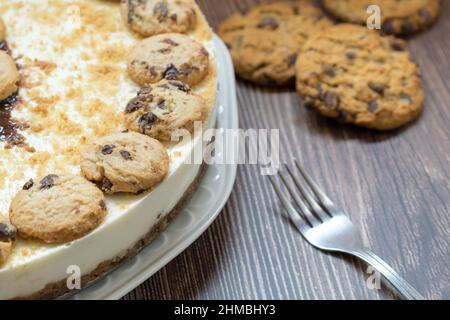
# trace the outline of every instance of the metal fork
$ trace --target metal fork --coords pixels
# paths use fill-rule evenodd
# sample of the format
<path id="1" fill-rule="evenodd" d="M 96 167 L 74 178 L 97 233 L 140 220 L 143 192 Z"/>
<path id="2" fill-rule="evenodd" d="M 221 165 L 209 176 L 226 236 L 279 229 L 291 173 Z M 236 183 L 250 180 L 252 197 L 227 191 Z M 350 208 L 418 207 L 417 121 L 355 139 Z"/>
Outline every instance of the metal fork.
<path id="1" fill-rule="evenodd" d="M 386 278 L 391 285 L 406 299 L 411 300 L 424 300 L 424 297 L 419 293 L 399 275 L 396 271 L 369 249 L 364 246 L 360 238 L 359 233 L 350 220 L 341 210 L 337 208 L 334 204 L 326 195 L 306 173 L 296 159 L 295 166 L 300 173 L 301 178 L 297 177 L 288 165 L 286 165 L 287 172 L 294 183 L 294 186 L 288 182 L 288 178 L 280 172 L 278 175 L 294 201 L 292 203 L 288 197 L 277 185 L 273 176 L 268 176 L 273 186 L 273 187 L 289 215 L 291 221 L 309 243 L 315 247 L 322 250 L 347 254 L 357 257 L 371 265 Z"/>

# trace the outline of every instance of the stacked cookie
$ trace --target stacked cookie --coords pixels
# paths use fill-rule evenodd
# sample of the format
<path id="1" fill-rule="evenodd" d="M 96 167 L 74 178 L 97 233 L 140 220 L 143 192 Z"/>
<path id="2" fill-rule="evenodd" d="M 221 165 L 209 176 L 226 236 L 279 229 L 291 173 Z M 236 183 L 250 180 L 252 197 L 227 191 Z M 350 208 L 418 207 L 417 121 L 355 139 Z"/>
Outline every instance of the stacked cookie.
<path id="1" fill-rule="evenodd" d="M 122 193 L 139 194 L 154 188 L 165 179 L 169 171 L 170 160 L 165 143 L 170 142 L 173 134 L 181 130 L 192 133 L 196 121 L 204 122 L 207 118 L 209 111 L 206 101 L 191 88 L 200 84 L 210 73 L 210 55 L 203 45 L 186 34 L 196 27 L 198 11 L 193 0 L 125 0 L 120 3 L 125 25 L 142 38 L 129 54 L 127 71 L 130 78 L 141 87 L 134 98 L 124 107 L 124 130 L 92 141 L 80 153 L 80 167 L 82 176 L 51 174 L 27 181 L 13 199 L 9 211 L 9 221 L 0 221 L 0 263 L 6 261 L 16 235 L 24 239 L 32 239 L 50 243 L 63 243 L 75 240 L 87 234 L 99 226 L 107 214 L 105 194 Z M 18 91 L 19 76 L 14 61 L 5 53 L 0 52 L 0 84 L 0 100 Z M 0 40 L 4 40 L 5 26 L 0 22 Z"/>
<path id="2" fill-rule="evenodd" d="M 245 15 L 239 13 L 232 16 L 220 25 L 219 34 L 230 50 L 235 65 L 236 71 L 242 78 L 263 85 L 285 85 L 291 82 L 295 76 L 295 64 L 300 50 L 310 36 L 332 25 L 332 21 L 310 0 L 300 0 L 302 1 L 281 2 L 257 6 Z"/>
<path id="3" fill-rule="evenodd" d="M 371 1 L 365 0 L 322 0 L 323 6 L 332 18 L 326 18 L 315 1 L 298 0 L 258 6 L 245 15 L 239 14 L 233 15 L 220 26 L 219 33 L 230 49 L 235 65 L 237 74 L 243 78 L 259 84 L 274 85 L 285 85 L 295 76 L 297 90 L 304 106 L 310 109 L 316 109 L 324 116 L 334 118 L 342 122 L 377 130 L 388 130 L 397 128 L 411 122 L 419 116 L 423 108 L 424 96 L 419 67 L 412 61 L 406 47 L 406 42 L 391 35 L 401 36 L 409 35 L 430 27 L 437 19 L 440 8 L 440 0 L 400 0 L 396 1 L 384 0 Z M 381 33 L 363 26 L 369 17 L 367 11 L 368 5 L 377 5 L 381 12 Z M 345 22 L 334 24 L 330 22 L 333 17 Z"/>
<path id="4" fill-rule="evenodd" d="M 323 6 L 327 12 L 341 20 L 347 22 L 361 25 L 365 25 L 369 16 L 366 9 L 370 6 L 376 5 L 380 9 L 381 17 L 381 28 L 384 33 L 400 36 L 409 36 L 413 34 L 424 30 L 430 27 L 438 18 L 440 11 L 440 0 L 398 0 L 394 1 L 390 0 L 323 0 Z"/>

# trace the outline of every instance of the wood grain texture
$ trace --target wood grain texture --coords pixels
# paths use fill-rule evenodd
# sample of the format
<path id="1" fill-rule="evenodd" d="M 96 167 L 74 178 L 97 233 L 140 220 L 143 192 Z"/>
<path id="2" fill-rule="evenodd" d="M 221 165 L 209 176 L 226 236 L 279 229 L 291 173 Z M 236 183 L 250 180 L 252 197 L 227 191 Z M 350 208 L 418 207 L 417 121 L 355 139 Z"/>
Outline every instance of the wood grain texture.
<path id="1" fill-rule="evenodd" d="M 405 128 L 391 133 L 380 133 L 336 124 L 300 107 L 298 98 L 292 90 L 272 90 L 239 81 L 237 90 L 242 128 L 281 128 L 281 159 L 289 163 L 293 157 L 299 159 L 331 197 L 351 218 L 360 229 L 365 243 L 381 256 L 422 293 L 429 299 L 450 299 L 449 245 L 450 235 L 450 51 L 450 1 L 443 1 L 444 6 L 441 18 L 435 28 L 411 38 L 410 47 L 415 59 L 422 67 L 424 84 L 427 94 L 426 108 L 420 120 Z M 389 289 L 371 290 L 365 285 L 367 266 L 357 260 L 319 252 L 306 243 L 289 223 L 275 195 L 266 180 L 255 166 L 240 166 L 234 192 L 220 216 L 198 241 L 154 276 L 123 299 L 388 299 L 396 297 Z M 199 4 L 214 27 L 234 11 L 244 10 L 261 1 L 251 0 L 198 0 Z"/>

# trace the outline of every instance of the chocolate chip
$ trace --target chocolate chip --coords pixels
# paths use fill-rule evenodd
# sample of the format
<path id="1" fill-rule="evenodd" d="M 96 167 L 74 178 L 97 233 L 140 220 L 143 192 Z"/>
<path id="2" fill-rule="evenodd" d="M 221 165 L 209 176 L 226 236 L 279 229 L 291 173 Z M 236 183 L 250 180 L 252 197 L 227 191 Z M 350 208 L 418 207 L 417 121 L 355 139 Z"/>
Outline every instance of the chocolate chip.
<path id="1" fill-rule="evenodd" d="M 3 51 L 4 51 L 9 54 L 11 53 L 10 50 L 10 49 L 6 41 L 0 41 L 0 50 Z"/>
<path id="2" fill-rule="evenodd" d="M 368 107 L 368 111 L 372 113 L 376 111 L 378 107 L 378 102 L 375 100 L 373 100 L 369 102 Z"/>
<path id="3" fill-rule="evenodd" d="M 104 177 L 102 183 L 101 189 L 106 192 L 111 191 L 111 190 L 113 186 L 112 182 L 108 179 L 109 178 Z"/>
<path id="4" fill-rule="evenodd" d="M 355 60 L 357 56 L 356 53 L 349 51 L 345 53 L 347 54 L 346 55 L 347 59 L 351 60 Z"/>
<path id="5" fill-rule="evenodd" d="M 140 109 L 145 107 L 145 103 L 144 102 L 140 97 L 137 97 L 133 99 L 127 104 L 125 111 L 125 113 L 131 113 L 135 112 Z"/>
<path id="6" fill-rule="evenodd" d="M 104 155 L 108 155 L 112 154 L 114 149 L 117 146 L 113 145 L 106 145 L 102 147 L 101 153 Z"/>
<path id="7" fill-rule="evenodd" d="M 339 95 L 333 92 L 327 92 L 325 95 L 325 97 L 324 102 L 326 107 L 334 109 L 338 108 L 340 103 Z"/>
<path id="8" fill-rule="evenodd" d="M 128 160 L 132 160 L 132 156 L 131 156 L 130 152 L 129 152 L 125 150 L 121 150 L 120 153 L 123 159 Z"/>
<path id="9" fill-rule="evenodd" d="M 34 183 L 33 179 L 31 179 L 25 183 L 22 189 L 24 190 L 28 190 L 32 188 L 34 184 Z"/>
<path id="10" fill-rule="evenodd" d="M 324 73 L 330 77 L 334 78 L 336 76 L 335 69 L 332 67 L 327 67 L 324 69 Z"/>
<path id="11" fill-rule="evenodd" d="M 209 57 L 209 52 L 205 49 L 207 48 L 202 47 L 201 50 L 201 54 L 204 56 Z"/>
<path id="12" fill-rule="evenodd" d="M 164 72 L 163 77 L 166 79 L 171 80 L 175 80 L 179 74 L 180 73 L 176 67 L 172 64 L 169 64 Z"/>
<path id="13" fill-rule="evenodd" d="M 157 3 L 156 4 L 153 10 L 153 13 L 158 16 L 158 20 L 161 21 L 165 19 L 168 15 L 169 14 L 168 10 L 168 6 L 166 1 L 161 1 Z"/>
<path id="14" fill-rule="evenodd" d="M 279 24 L 277 20 L 275 18 L 271 17 L 266 17 L 262 19 L 257 26 L 257 27 L 262 29 L 267 27 L 272 30 L 275 30 L 279 28 Z"/>
<path id="15" fill-rule="evenodd" d="M 160 109 L 167 109 L 166 102 L 167 101 L 163 100 L 159 102 L 156 107 Z"/>
<path id="16" fill-rule="evenodd" d="M 40 186 L 39 190 L 49 189 L 53 187 L 54 185 L 54 179 L 58 178 L 58 176 L 54 174 L 50 174 L 43 178 L 40 182 Z"/>
<path id="17" fill-rule="evenodd" d="M 169 38 L 165 38 L 167 39 L 164 39 L 160 42 L 167 44 L 168 44 L 175 47 L 178 46 L 179 46 L 179 44 L 173 40 Z"/>
<path id="18" fill-rule="evenodd" d="M 101 200 L 99 203 L 99 205 L 101 209 L 106 210 L 107 209 L 106 204 L 104 200 Z"/>
<path id="19" fill-rule="evenodd" d="M 163 49 L 159 49 L 158 52 L 164 54 L 170 53 L 172 51 L 171 48 L 161 48 Z"/>
<path id="20" fill-rule="evenodd" d="M 390 43 L 391 48 L 396 51 L 404 51 L 406 48 L 406 44 L 403 40 L 395 38 L 393 38 Z"/>
<path id="21" fill-rule="evenodd" d="M 266 68 L 268 65 L 269 67 L 269 62 L 260 62 L 262 63 L 258 63 L 255 67 L 254 66 L 253 73 L 255 73 L 260 70 Z"/>
<path id="22" fill-rule="evenodd" d="M 414 31 L 414 27 L 412 23 L 408 21 L 404 22 L 403 22 L 401 26 L 401 30 L 402 34 L 407 35 L 411 35 Z"/>
<path id="23" fill-rule="evenodd" d="M 293 54 L 289 56 L 287 61 L 288 67 L 293 67 L 295 64 L 297 60 L 298 56 L 298 54 Z"/>
<path id="24" fill-rule="evenodd" d="M 157 70 L 155 66 L 153 66 L 149 68 L 149 73 L 150 71 L 151 76 L 156 77 L 158 76 L 158 74 Z"/>
<path id="25" fill-rule="evenodd" d="M 384 23 L 383 28 L 384 32 L 388 34 L 394 34 L 395 32 L 395 30 L 393 22 L 390 20 L 388 20 Z"/>
<path id="26" fill-rule="evenodd" d="M 174 86 L 178 89 L 184 92 L 190 92 L 191 89 L 190 89 L 189 85 L 186 84 L 182 82 L 178 81 L 170 81 L 169 83 L 173 86 Z"/>
<path id="27" fill-rule="evenodd" d="M 373 82 L 369 82 L 368 85 L 369 88 L 380 95 L 384 95 L 385 87 L 386 86 L 382 84 L 378 84 Z"/>
<path id="28" fill-rule="evenodd" d="M 16 237 L 17 232 L 17 229 L 13 226 L 9 224 L 5 223 L 0 223 L 0 241 L 9 241 Z"/>
<path id="29" fill-rule="evenodd" d="M 426 22 L 428 22 L 432 21 L 433 18 L 432 17 L 430 13 L 427 9 L 423 8 L 419 11 L 419 15 L 423 18 L 424 18 Z"/>
<path id="30" fill-rule="evenodd" d="M 150 128 L 158 119 L 156 115 L 151 112 L 150 112 L 141 116 L 141 117 L 138 122 L 140 128 L 145 134 L 145 129 Z"/>
<path id="31" fill-rule="evenodd" d="M 172 14 L 170 17 L 171 20 L 175 22 L 177 22 L 178 17 L 177 14 Z"/>
<path id="32" fill-rule="evenodd" d="M 135 3 L 131 1 L 125 1 L 123 2 L 127 2 L 129 6 L 128 7 L 127 19 L 128 23 L 134 22 L 133 21 L 135 17 L 135 11 L 136 3 Z"/>

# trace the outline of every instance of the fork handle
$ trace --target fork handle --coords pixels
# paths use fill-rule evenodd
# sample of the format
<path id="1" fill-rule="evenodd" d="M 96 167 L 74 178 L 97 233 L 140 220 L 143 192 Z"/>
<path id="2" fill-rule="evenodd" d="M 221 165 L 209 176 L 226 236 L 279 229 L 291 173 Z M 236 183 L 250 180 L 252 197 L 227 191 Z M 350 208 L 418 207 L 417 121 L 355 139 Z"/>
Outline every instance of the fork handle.
<path id="1" fill-rule="evenodd" d="M 425 300 L 425 298 L 414 288 L 404 279 L 389 265 L 369 249 L 364 248 L 364 249 L 352 252 L 352 254 L 361 259 L 367 263 L 371 265 L 385 277 L 398 291 L 405 299 L 410 300 Z"/>

